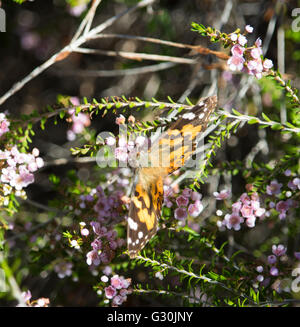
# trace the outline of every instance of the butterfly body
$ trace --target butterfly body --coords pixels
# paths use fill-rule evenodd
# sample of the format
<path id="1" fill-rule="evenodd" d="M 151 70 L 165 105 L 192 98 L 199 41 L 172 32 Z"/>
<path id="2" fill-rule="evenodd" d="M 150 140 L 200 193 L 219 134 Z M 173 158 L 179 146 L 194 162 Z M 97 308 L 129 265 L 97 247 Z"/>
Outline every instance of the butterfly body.
<path id="1" fill-rule="evenodd" d="M 151 146 L 149 150 L 149 159 L 150 167 L 143 167 L 138 169 L 137 176 L 137 182 L 131 200 L 128 217 L 127 238 L 127 243 L 129 255 L 132 258 L 136 257 L 138 253 L 152 237 L 156 234 L 158 226 L 158 221 L 161 215 L 161 210 L 163 202 L 163 180 L 167 176 L 184 165 L 191 157 L 196 147 L 195 139 L 206 128 L 210 115 L 214 110 L 217 104 L 217 98 L 214 96 L 203 99 L 200 103 L 189 110 L 182 110 L 178 118 Z"/>

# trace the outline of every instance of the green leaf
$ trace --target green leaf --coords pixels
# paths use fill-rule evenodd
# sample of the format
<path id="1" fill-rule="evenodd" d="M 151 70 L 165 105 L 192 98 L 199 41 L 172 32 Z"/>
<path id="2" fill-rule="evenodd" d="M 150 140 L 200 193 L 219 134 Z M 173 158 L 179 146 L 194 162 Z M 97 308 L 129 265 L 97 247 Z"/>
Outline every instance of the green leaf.
<path id="1" fill-rule="evenodd" d="M 262 116 L 266 121 L 270 122 L 271 120 L 266 114 L 262 112 Z"/>
<path id="2" fill-rule="evenodd" d="M 253 118 L 249 120 L 248 123 L 248 124 L 253 125 L 251 124 L 256 124 L 260 121 L 256 118 Z"/>
<path id="3" fill-rule="evenodd" d="M 280 123 L 276 123 L 272 125 L 271 124 L 271 129 L 276 130 L 284 129 L 283 128 L 283 127 Z"/>

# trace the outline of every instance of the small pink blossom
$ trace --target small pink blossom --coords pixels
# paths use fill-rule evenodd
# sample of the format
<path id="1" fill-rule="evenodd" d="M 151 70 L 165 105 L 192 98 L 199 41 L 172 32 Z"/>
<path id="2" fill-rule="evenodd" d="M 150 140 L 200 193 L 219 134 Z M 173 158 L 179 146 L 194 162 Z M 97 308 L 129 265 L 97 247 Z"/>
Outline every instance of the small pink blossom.
<path id="1" fill-rule="evenodd" d="M 202 197 L 202 194 L 198 193 L 200 192 L 193 191 L 191 194 L 191 200 L 194 201 L 200 201 Z"/>
<path id="2" fill-rule="evenodd" d="M 269 255 L 267 259 L 268 263 L 271 265 L 275 264 L 277 260 L 277 257 L 274 255 Z"/>
<path id="3" fill-rule="evenodd" d="M 252 33 L 253 31 L 253 27 L 250 25 L 246 25 L 245 27 L 245 31 L 249 33 Z"/>
<path id="4" fill-rule="evenodd" d="M 243 205 L 240 211 L 241 211 L 242 216 L 245 218 L 249 218 L 254 216 L 253 213 L 253 208 L 249 205 Z"/>
<path id="5" fill-rule="evenodd" d="M 257 47 L 261 47 L 262 45 L 262 41 L 259 37 L 255 42 L 255 46 Z"/>
<path id="6" fill-rule="evenodd" d="M 101 261 L 97 250 L 93 250 L 89 252 L 88 252 L 86 256 L 86 261 L 88 265 L 92 265 L 92 264 L 96 266 L 98 266 L 99 265 Z"/>
<path id="7" fill-rule="evenodd" d="M 255 216 L 251 216 L 247 218 L 246 217 L 246 222 L 245 222 L 248 227 L 251 228 L 255 227 L 256 216 L 255 218 Z"/>
<path id="8" fill-rule="evenodd" d="M 117 292 L 115 288 L 114 287 L 110 285 L 110 286 L 107 287 L 103 290 L 105 290 L 105 294 L 108 299 L 111 299 L 116 296 Z"/>
<path id="9" fill-rule="evenodd" d="M 260 48 L 254 48 L 252 49 L 251 49 L 250 53 L 252 57 L 252 58 L 257 59 L 259 59 L 261 54 Z"/>
<path id="10" fill-rule="evenodd" d="M 230 38 L 233 42 L 237 41 L 238 36 L 237 35 L 236 33 L 232 33 L 230 36 Z"/>
<path id="11" fill-rule="evenodd" d="M 232 229 L 232 228 L 237 231 L 240 230 L 241 226 L 240 225 L 244 220 L 243 218 L 238 215 L 240 214 L 234 213 L 230 214 L 226 214 L 224 218 L 224 223 L 228 229 Z"/>
<path id="12" fill-rule="evenodd" d="M 203 210 L 203 206 L 202 204 L 198 199 L 194 204 L 190 204 L 188 208 L 188 212 L 190 216 L 194 217 L 198 217 Z"/>
<path id="13" fill-rule="evenodd" d="M 230 197 L 231 194 L 229 190 L 223 189 L 225 190 L 223 190 L 219 192 L 214 192 L 213 194 L 216 198 L 216 200 L 224 200 Z"/>
<path id="14" fill-rule="evenodd" d="M 4 113 L 0 113 L 0 137 L 9 131 L 10 122 L 7 119 L 5 114 Z"/>
<path id="15" fill-rule="evenodd" d="M 193 192 L 190 188 L 186 188 L 182 191 L 182 195 L 187 198 L 190 198 Z M 195 193 L 197 193 L 196 191 Z"/>
<path id="16" fill-rule="evenodd" d="M 176 202 L 179 207 L 186 207 L 188 205 L 189 201 L 189 199 L 182 195 L 181 194 L 178 198 L 177 196 Z"/>
<path id="17" fill-rule="evenodd" d="M 243 57 L 237 56 L 233 56 L 228 59 L 227 63 L 230 69 L 230 70 L 235 71 L 241 71 L 243 69 L 245 60 Z"/>
<path id="18" fill-rule="evenodd" d="M 122 280 L 121 279 L 118 275 L 114 275 L 111 279 L 111 284 L 115 289 L 119 289 L 123 288 Z"/>
<path id="19" fill-rule="evenodd" d="M 279 256 L 277 257 L 281 256 L 285 254 L 287 249 L 281 244 L 277 245 L 279 246 L 273 245 L 272 248 L 272 253 L 277 256 Z"/>
<path id="20" fill-rule="evenodd" d="M 270 275 L 273 276 L 278 276 L 279 273 L 278 268 L 274 267 L 271 267 L 270 270 Z"/>
<path id="21" fill-rule="evenodd" d="M 267 186 L 266 193 L 269 195 L 276 195 L 280 193 L 281 191 L 282 184 L 277 182 L 277 180 L 272 180 L 274 181 L 271 181 L 270 185 Z"/>
<path id="22" fill-rule="evenodd" d="M 246 49 L 238 44 L 235 44 L 231 49 L 231 51 L 232 55 L 238 57 L 242 57 L 245 50 Z"/>
<path id="23" fill-rule="evenodd" d="M 181 220 L 181 221 L 186 219 L 188 215 L 187 210 L 188 209 L 180 207 L 176 209 L 174 213 L 176 219 Z"/>
<path id="24" fill-rule="evenodd" d="M 272 68 L 273 67 L 273 63 L 272 60 L 268 59 L 265 59 L 263 63 L 263 65 L 264 69 L 268 70 Z"/>
<path id="25" fill-rule="evenodd" d="M 25 302 L 29 301 L 30 300 L 32 296 L 30 290 L 25 291 L 27 292 L 22 292 L 22 293 L 21 295 Z"/>
<path id="26" fill-rule="evenodd" d="M 238 39 L 238 43 L 242 46 L 245 46 L 247 42 L 247 38 L 243 35 L 239 35 Z"/>
<path id="27" fill-rule="evenodd" d="M 125 123 L 125 117 L 121 114 L 120 116 L 116 118 L 116 121 L 115 121 L 117 125 L 121 125 Z"/>

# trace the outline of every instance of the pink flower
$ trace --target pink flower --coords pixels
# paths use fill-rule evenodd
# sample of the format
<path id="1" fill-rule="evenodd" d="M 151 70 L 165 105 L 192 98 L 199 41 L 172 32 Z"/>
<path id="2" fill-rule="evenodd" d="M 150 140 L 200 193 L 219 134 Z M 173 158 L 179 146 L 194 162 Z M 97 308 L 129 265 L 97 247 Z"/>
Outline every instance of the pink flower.
<path id="1" fill-rule="evenodd" d="M 115 297 L 117 293 L 116 289 L 112 286 L 109 286 L 104 289 L 105 290 L 105 294 L 108 299 L 111 299 Z"/>
<path id="2" fill-rule="evenodd" d="M 120 295 L 116 295 L 113 299 L 112 302 L 112 306 L 117 306 L 121 305 L 125 300 L 126 302 L 126 298 L 128 297 L 124 297 Z"/>
<path id="3" fill-rule="evenodd" d="M 256 217 L 261 217 L 266 213 L 266 209 L 264 208 L 260 208 L 256 209 L 254 213 Z"/>
<path id="4" fill-rule="evenodd" d="M 273 62 L 269 59 L 265 59 L 263 63 L 263 65 L 264 69 L 268 70 L 272 68 L 273 66 Z"/>
<path id="5" fill-rule="evenodd" d="M 241 226 L 240 225 L 244 220 L 243 218 L 239 216 L 239 214 L 233 212 L 230 216 L 230 214 L 226 214 L 224 218 L 224 223 L 228 229 L 230 229 L 232 228 L 237 231 L 240 230 Z"/>
<path id="6" fill-rule="evenodd" d="M 195 217 L 199 216 L 203 209 L 203 205 L 202 204 L 198 199 L 194 204 L 190 204 L 188 208 L 188 212 L 190 216 Z"/>
<path id="7" fill-rule="evenodd" d="M 202 197 L 202 194 L 199 193 L 195 191 L 193 192 L 192 192 L 191 196 L 191 200 L 194 201 L 200 200 L 198 201 L 200 201 Z"/>
<path id="8" fill-rule="evenodd" d="M 117 120 L 115 121 L 117 125 L 121 125 L 125 123 L 125 117 L 122 115 L 121 115 L 115 119 Z"/>
<path id="9" fill-rule="evenodd" d="M 252 58 L 257 59 L 259 59 L 261 54 L 261 52 L 260 48 L 255 48 L 251 49 L 250 53 L 252 57 Z"/>
<path id="10" fill-rule="evenodd" d="M 246 218 L 249 218 L 254 216 L 253 213 L 253 208 L 251 206 L 247 205 L 243 205 L 240 211 L 241 211 L 242 216 Z"/>
<path id="11" fill-rule="evenodd" d="M 271 265 L 275 264 L 277 260 L 277 259 L 275 255 L 269 255 L 267 259 L 268 263 Z"/>
<path id="12" fill-rule="evenodd" d="M 286 212 L 288 211 L 289 207 L 289 202 L 287 201 L 279 201 L 276 205 L 276 209 L 279 213 L 279 218 L 281 219 L 285 219 L 286 217 Z"/>
<path id="13" fill-rule="evenodd" d="M 111 285 L 116 289 L 121 289 L 123 286 L 121 278 L 117 275 L 114 275 L 111 279 Z"/>
<path id="14" fill-rule="evenodd" d="M 253 31 L 253 27 L 250 25 L 246 25 L 245 27 L 245 31 L 249 33 L 252 33 Z"/>
<path id="15" fill-rule="evenodd" d="M 193 192 L 190 188 L 186 188 L 182 191 L 182 195 L 187 198 L 190 198 Z M 196 191 L 195 193 L 197 193 Z"/>
<path id="16" fill-rule="evenodd" d="M 230 70 L 235 71 L 241 71 L 243 69 L 245 60 L 243 57 L 237 56 L 233 56 L 228 59 L 227 63 L 230 69 Z"/>
<path id="17" fill-rule="evenodd" d="M 246 205 L 250 205 L 251 201 L 248 195 L 246 194 L 248 193 L 243 193 L 240 197 L 240 202 L 241 200 L 242 204 Z"/>
<path id="18" fill-rule="evenodd" d="M 223 200 L 227 199 L 230 195 L 231 194 L 229 190 L 223 189 L 225 190 L 223 190 L 219 192 L 214 192 L 213 194 L 216 198 L 216 200 Z"/>
<path id="19" fill-rule="evenodd" d="M 89 231 L 87 228 L 82 228 L 82 230 L 80 232 L 82 236 L 88 236 L 90 232 Z"/>
<path id="20" fill-rule="evenodd" d="M 176 219 L 180 220 L 184 220 L 186 219 L 188 215 L 187 210 L 188 209 L 180 207 L 176 209 L 174 213 Z"/>
<path id="21" fill-rule="evenodd" d="M 245 50 L 246 49 L 238 44 L 236 44 L 231 48 L 231 52 L 233 56 L 242 57 Z"/>
<path id="22" fill-rule="evenodd" d="M 32 296 L 30 290 L 25 291 L 27 292 L 22 292 L 22 293 L 21 295 L 25 302 L 29 301 L 30 300 Z"/>
<path id="23" fill-rule="evenodd" d="M 255 42 L 255 46 L 257 47 L 261 47 L 262 45 L 262 41 L 259 37 Z"/>
<path id="24" fill-rule="evenodd" d="M 277 182 L 277 180 L 272 180 L 274 181 L 271 181 L 270 185 L 267 186 L 266 193 L 269 195 L 275 195 L 280 193 L 280 190 L 282 186 L 282 184 Z"/>
<path id="25" fill-rule="evenodd" d="M 0 137 L 4 134 L 8 132 L 9 130 L 10 123 L 7 119 L 5 114 L 4 113 L 0 113 Z"/>
<path id="26" fill-rule="evenodd" d="M 189 201 L 189 199 L 182 195 L 181 194 L 178 198 L 177 196 L 176 202 L 179 207 L 186 207 L 188 205 Z"/>
<path id="27" fill-rule="evenodd" d="M 122 277 L 121 281 L 122 287 L 123 289 L 127 289 L 130 285 L 131 283 L 131 279 L 129 278 L 126 279 Z M 121 294 L 122 289 L 120 292 Z"/>
<path id="28" fill-rule="evenodd" d="M 279 272 L 277 268 L 275 267 L 271 267 L 270 270 L 270 275 L 273 276 L 278 276 Z"/>
<path id="29" fill-rule="evenodd" d="M 272 248 L 272 253 L 277 256 L 279 256 L 277 257 L 281 256 L 285 254 L 287 249 L 281 244 L 277 245 L 279 246 L 273 245 Z"/>
<path id="30" fill-rule="evenodd" d="M 87 257 L 86 261 L 88 265 L 92 265 L 92 264 L 97 266 L 99 265 L 101 261 L 97 250 L 93 250 L 89 252 L 88 252 L 86 256 Z"/>
<path id="31" fill-rule="evenodd" d="M 262 266 L 258 266 L 257 265 L 256 270 L 258 273 L 262 273 L 263 271 L 263 267 Z"/>
<path id="32" fill-rule="evenodd" d="M 232 211 L 235 213 L 239 213 L 240 210 L 242 206 L 242 203 L 238 201 L 238 202 L 233 203 L 232 206 Z"/>
<path id="33" fill-rule="evenodd" d="M 246 225 L 250 228 L 256 227 L 255 226 L 256 217 L 254 216 L 250 216 L 252 217 L 248 217 L 246 220 Z"/>
<path id="34" fill-rule="evenodd" d="M 247 38 L 243 35 L 240 35 L 238 38 L 238 42 L 241 46 L 245 46 L 247 42 Z"/>
<path id="35" fill-rule="evenodd" d="M 236 42 L 238 37 L 237 34 L 233 33 L 230 35 L 230 39 L 235 42 L 235 40 Z"/>

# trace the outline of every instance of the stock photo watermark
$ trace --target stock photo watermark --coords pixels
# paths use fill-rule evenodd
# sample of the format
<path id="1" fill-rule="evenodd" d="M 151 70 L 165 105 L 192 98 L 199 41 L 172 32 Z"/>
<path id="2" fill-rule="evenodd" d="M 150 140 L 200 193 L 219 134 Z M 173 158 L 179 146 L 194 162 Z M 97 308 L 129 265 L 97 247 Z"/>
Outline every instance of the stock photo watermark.
<path id="1" fill-rule="evenodd" d="M 6 14 L 4 9 L 2 8 L 0 8 L 0 32 L 6 32 Z"/>
<path id="2" fill-rule="evenodd" d="M 291 13 L 292 17 L 296 17 L 297 18 L 293 19 L 292 23 L 291 28 L 293 32 L 299 32 L 300 30 L 300 8 L 294 8 Z"/>
<path id="3" fill-rule="evenodd" d="M 296 293 L 300 292 L 300 267 L 293 269 L 292 274 L 293 277 L 297 277 L 294 279 L 293 280 L 291 284 L 291 290 L 295 293 Z"/>
<path id="4" fill-rule="evenodd" d="M 5 292 L 7 292 L 7 288 L 5 276 L 5 273 L 3 269 L 0 269 L 0 293 Z"/>

